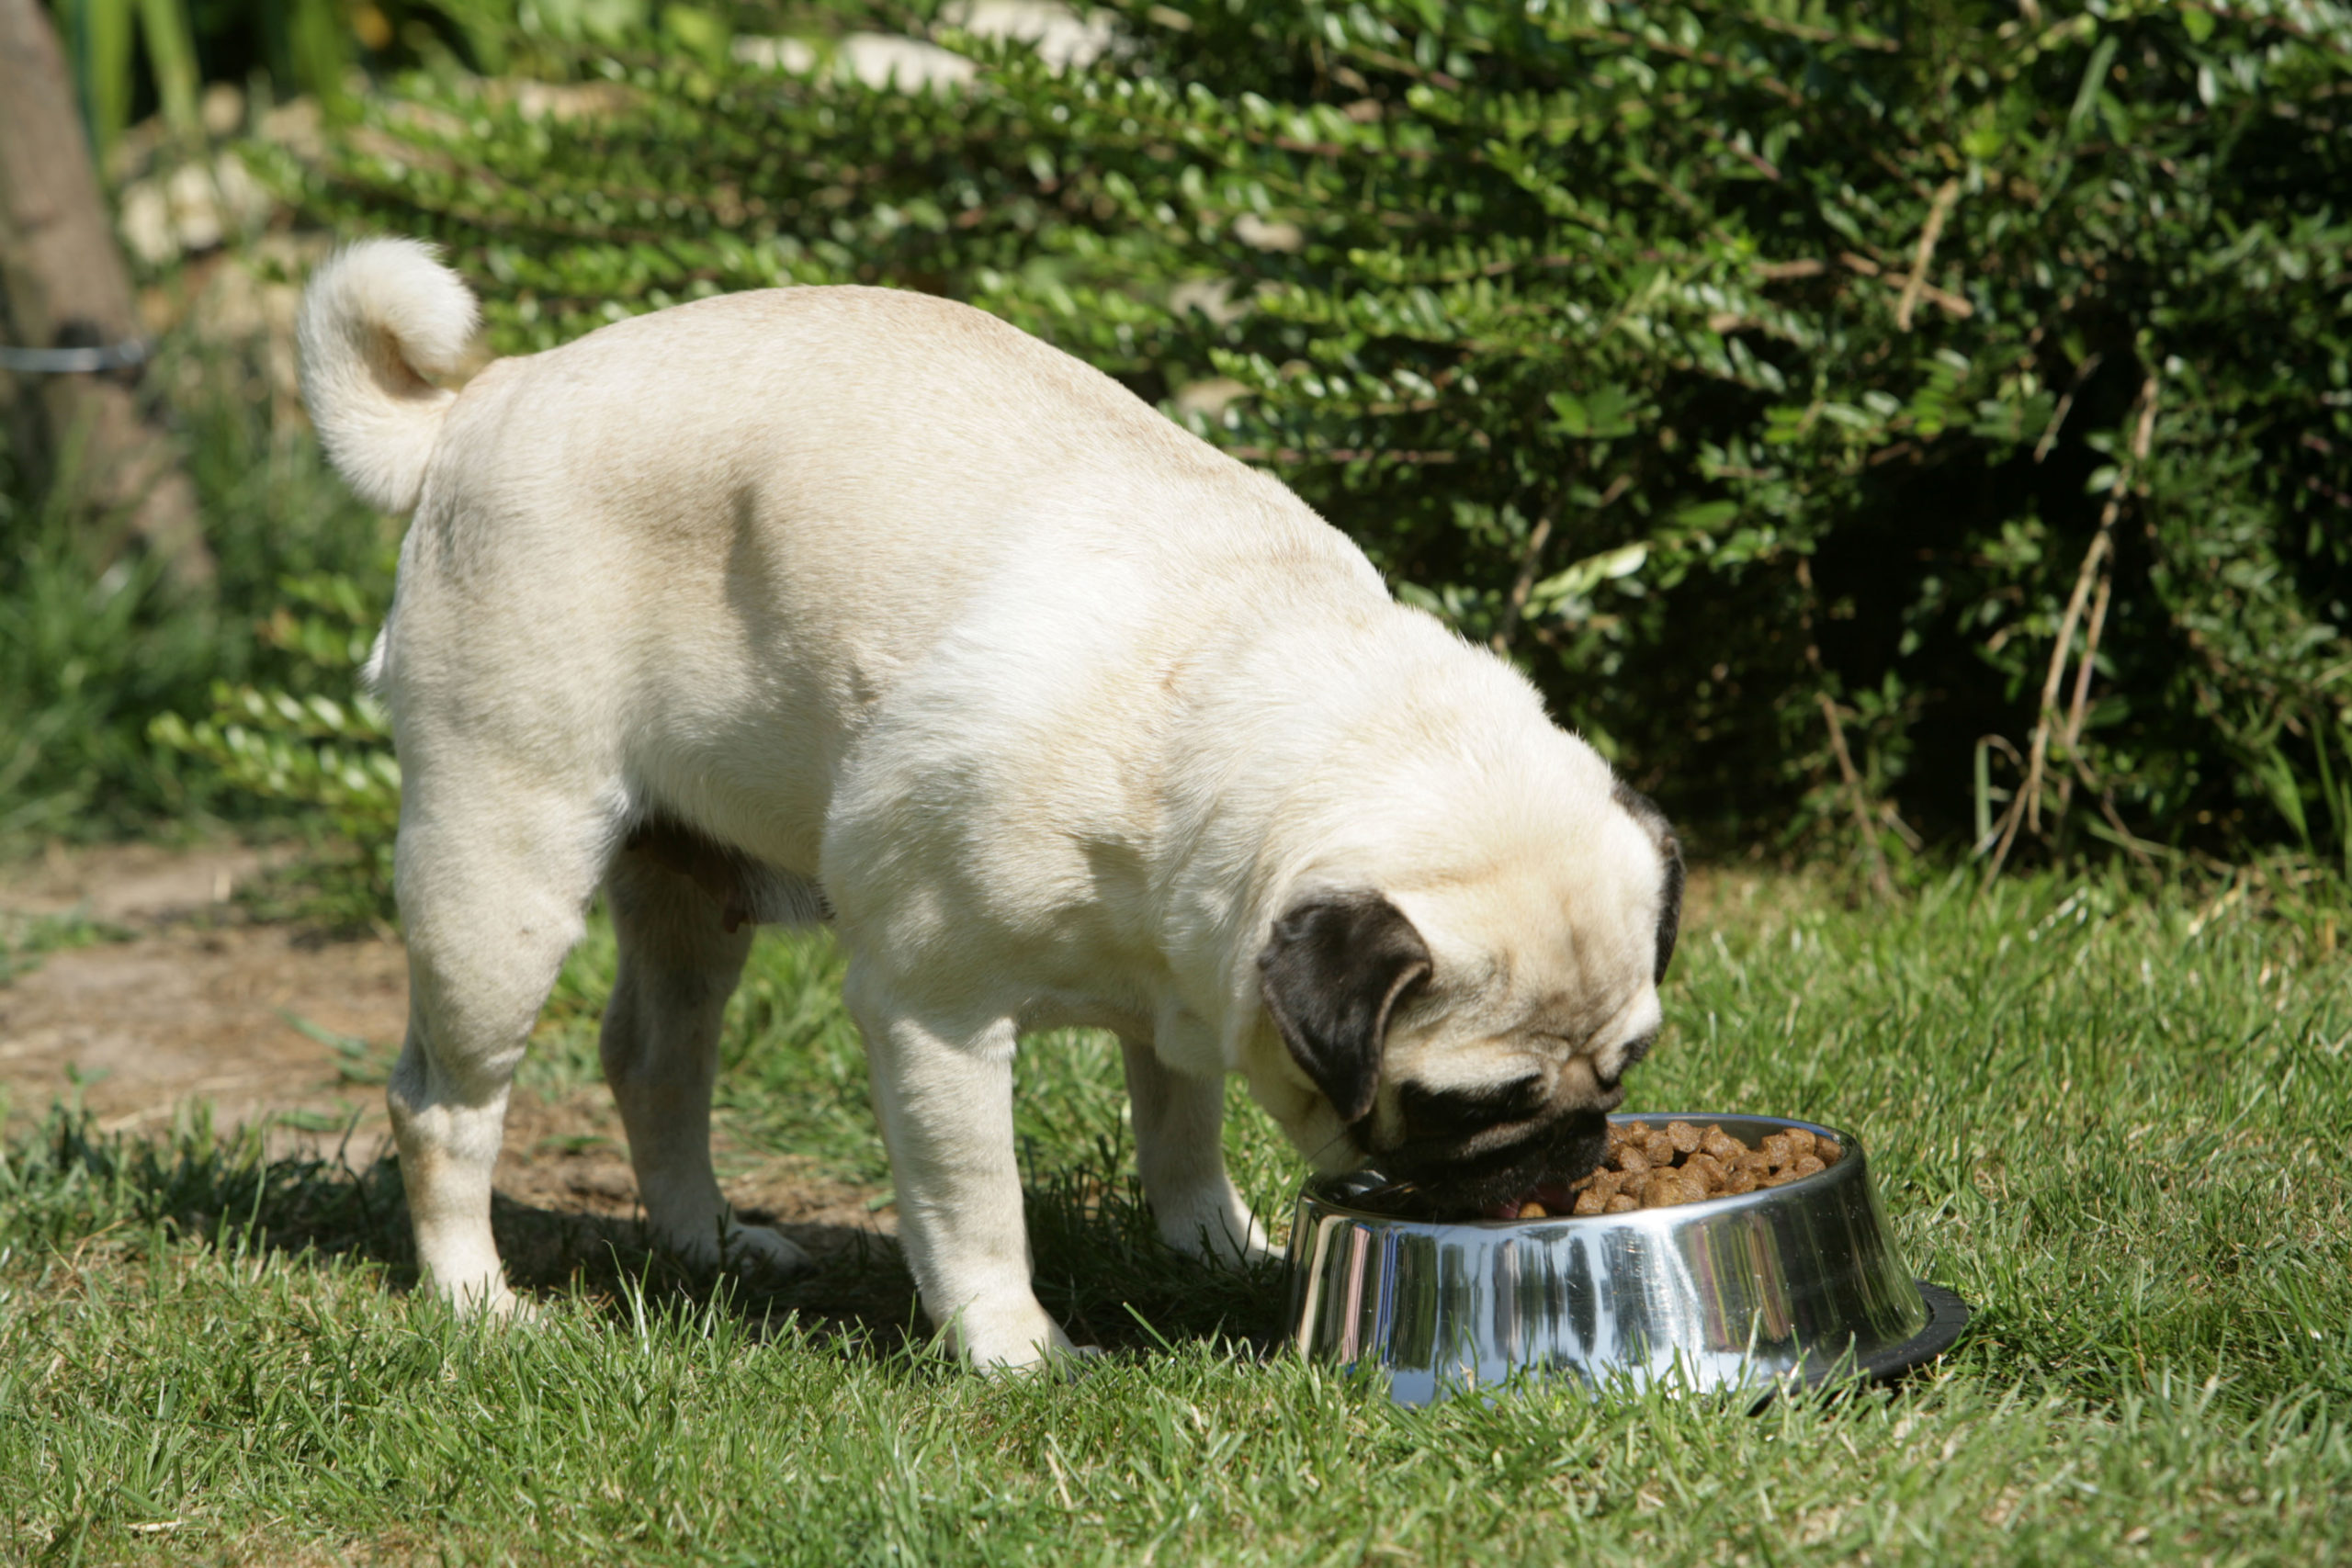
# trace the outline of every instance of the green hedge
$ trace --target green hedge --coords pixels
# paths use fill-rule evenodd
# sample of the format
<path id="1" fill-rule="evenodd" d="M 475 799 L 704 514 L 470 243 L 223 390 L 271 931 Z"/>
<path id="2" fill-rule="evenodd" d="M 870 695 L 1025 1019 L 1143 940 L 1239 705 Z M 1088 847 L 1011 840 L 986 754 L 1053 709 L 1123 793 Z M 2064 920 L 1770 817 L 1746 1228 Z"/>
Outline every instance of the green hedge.
<path id="1" fill-rule="evenodd" d="M 1058 70 L 1023 46 L 970 39 L 922 10 L 831 8 L 826 26 L 924 29 L 980 64 L 969 83 L 913 91 L 863 87 L 825 63 L 804 76 L 752 64 L 710 13 L 673 6 L 634 51 L 580 53 L 558 101 L 448 73 L 409 80 L 304 178 L 312 207 L 335 225 L 436 236 L 488 298 L 496 346 L 523 352 L 615 318 L 714 291 L 798 282 L 878 281 L 972 299 L 1099 364 L 1241 457 L 1271 467 L 1365 547 L 1406 596 L 1524 663 L 1572 722 L 1713 844 L 1830 832 L 1895 857 L 1922 837 L 2010 855 L 2124 840 L 2149 853 L 2297 838 L 2332 855 L 2352 831 L 2352 658 L 2345 637 L 2352 570 L 2352 9 L 2338 4 L 1607 4 L 1126 2 L 1109 53 Z"/>

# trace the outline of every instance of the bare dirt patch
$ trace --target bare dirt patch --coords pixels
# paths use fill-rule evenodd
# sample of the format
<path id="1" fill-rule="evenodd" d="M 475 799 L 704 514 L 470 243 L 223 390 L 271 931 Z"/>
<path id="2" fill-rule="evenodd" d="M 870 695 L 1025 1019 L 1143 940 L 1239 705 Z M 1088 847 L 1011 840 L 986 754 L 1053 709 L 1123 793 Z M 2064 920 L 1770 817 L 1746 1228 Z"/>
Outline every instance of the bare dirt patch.
<path id="1" fill-rule="evenodd" d="M 159 1133 L 197 1104 L 209 1107 L 216 1128 L 264 1125 L 272 1154 L 336 1157 L 361 1171 L 390 1152 L 379 1070 L 406 1029 L 407 981 L 403 950 L 387 936 L 334 939 L 299 926 L 252 919 L 234 895 L 268 867 L 264 854 L 238 845 L 176 850 L 134 845 L 50 853 L 0 869 L 0 942 L 22 947 L 36 931 L 67 941 L 0 967 L 0 1085 L 11 1134 L 24 1134 L 58 1101 L 79 1100 L 103 1133 Z M 497 1177 L 503 1231 L 521 1242 L 583 1223 L 606 1235 L 636 1217 L 636 1186 L 610 1097 L 598 1088 L 546 1098 L 516 1091 Z M 868 1212 L 873 1191 L 821 1179 L 797 1161 L 744 1151 L 720 1127 L 716 1155 L 729 1200 L 821 1252 L 894 1231 L 893 1215 Z M 515 1258 L 517 1278 L 535 1273 L 527 1258 Z"/>
<path id="2" fill-rule="evenodd" d="M 0 914 L 23 939 L 36 921 L 85 923 L 62 946 L 16 960 L 18 970 L 0 992 L 0 1082 L 8 1092 L 12 1127 L 44 1113 L 53 1101 L 79 1098 L 106 1133 L 161 1130 L 183 1106 L 204 1101 L 222 1126 L 276 1120 L 283 1132 L 353 1122 L 356 1146 L 371 1155 L 385 1128 L 380 1095 L 351 1081 L 346 1056 L 321 1036 L 395 1042 L 405 1025 L 406 983 L 401 950 L 385 940 L 328 941 L 295 927 L 250 922 L 232 901 L 237 888 L 265 869 L 262 856 L 240 848 L 173 852 L 129 846 L 74 853 L 53 852 L 37 863 L 0 871 Z"/>

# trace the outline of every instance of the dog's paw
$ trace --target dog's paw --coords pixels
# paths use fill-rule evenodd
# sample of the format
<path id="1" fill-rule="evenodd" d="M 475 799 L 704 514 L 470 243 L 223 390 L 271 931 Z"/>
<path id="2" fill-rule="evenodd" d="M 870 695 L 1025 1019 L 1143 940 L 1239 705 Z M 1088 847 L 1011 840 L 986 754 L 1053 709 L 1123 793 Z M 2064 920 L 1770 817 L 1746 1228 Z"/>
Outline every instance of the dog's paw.
<path id="1" fill-rule="evenodd" d="M 516 1294 L 505 1282 L 503 1277 L 477 1278 L 450 1285 L 436 1276 L 428 1276 L 432 1295 L 460 1317 L 480 1322 L 526 1325 L 541 1320 L 543 1311 L 536 1301 Z"/>
<path id="2" fill-rule="evenodd" d="M 817 1261 L 796 1241 L 768 1224 L 729 1224 L 718 1265 L 740 1274 L 755 1274 L 763 1279 L 786 1279 L 813 1270 Z"/>
<path id="3" fill-rule="evenodd" d="M 662 1238 L 663 1246 L 685 1267 L 699 1273 L 729 1272 L 765 1281 L 779 1281 L 810 1271 L 816 1265 L 808 1253 L 781 1233 L 766 1225 L 743 1224 L 729 1217 L 719 1229 L 688 1237 L 674 1235 Z"/>
<path id="4" fill-rule="evenodd" d="M 970 1369 L 989 1379 L 1019 1379 L 1043 1377 L 1060 1382 L 1073 1382 L 1107 1359 L 1108 1353 L 1101 1346 L 1067 1343 L 1062 1347 L 1048 1350 L 1030 1360 L 1019 1363 L 1004 1360 L 973 1362 Z"/>
<path id="5" fill-rule="evenodd" d="M 958 1314 L 944 1337 L 968 1367 L 989 1376 L 1022 1375 L 1047 1370 L 1076 1370 L 1083 1358 L 1102 1356 L 1099 1347 L 1077 1347 L 1056 1321 L 1033 1301 L 991 1310 L 976 1302 Z"/>
<path id="6" fill-rule="evenodd" d="M 491 1307 L 487 1313 L 498 1322 L 519 1326 L 541 1325 L 548 1321 L 548 1309 L 537 1300 L 509 1292 L 503 1301 Z"/>
<path id="7" fill-rule="evenodd" d="M 1276 1260 L 1282 1256 L 1272 1247 L 1264 1229 L 1236 1198 L 1230 1205 L 1220 1203 L 1157 1216 L 1161 1238 L 1174 1250 L 1204 1261 L 1248 1269 Z"/>
<path id="8" fill-rule="evenodd" d="M 778 1280 L 812 1271 L 816 1264 L 808 1252 L 771 1226 L 730 1222 L 716 1259 L 718 1266 L 734 1272 Z"/>

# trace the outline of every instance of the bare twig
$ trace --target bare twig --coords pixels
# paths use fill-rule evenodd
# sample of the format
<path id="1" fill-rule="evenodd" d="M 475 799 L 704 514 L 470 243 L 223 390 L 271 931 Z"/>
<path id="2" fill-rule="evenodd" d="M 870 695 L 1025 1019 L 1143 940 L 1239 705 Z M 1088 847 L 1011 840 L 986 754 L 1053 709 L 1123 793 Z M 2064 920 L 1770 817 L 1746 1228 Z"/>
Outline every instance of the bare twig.
<path id="1" fill-rule="evenodd" d="M 1509 595 L 1500 626 L 1489 642 L 1498 654 L 1506 654 L 1518 627 L 1540 566 L 1542 553 L 1547 544 L 1560 503 L 1556 500 L 1543 513 L 1531 532 L 1517 576 Z M 1607 509 L 1629 489 L 1633 479 L 1629 474 L 1619 474 L 1590 509 L 1593 516 Z"/>
<path id="2" fill-rule="evenodd" d="M 1815 694 L 1826 721 L 1832 750 L 1846 785 L 1857 829 L 1868 854 L 1871 886 L 1879 898 L 1892 900 L 1894 891 L 1877 834 L 1864 785 L 1853 762 L 1844 737 L 1837 705 L 1826 693 Z"/>
<path id="3" fill-rule="evenodd" d="M 1920 272 L 1889 271 L 1875 260 L 1858 253 L 1844 252 L 1837 258 L 1839 265 L 1861 276 L 1879 279 L 1914 299 L 1931 303 L 1956 319 L 1968 319 L 1975 313 L 1973 304 L 1963 297 L 1928 283 Z M 1752 270 L 1758 280 L 1770 282 L 1817 277 L 1829 271 L 1830 264 L 1819 258 L 1800 258 L 1784 262 L 1758 263 Z"/>
<path id="4" fill-rule="evenodd" d="M 1914 293 L 1958 319 L 1968 319 L 1973 315 L 1973 305 L 1965 299 L 1928 283 L 1918 275 L 1901 272 L 1890 272 L 1871 258 L 1851 252 L 1842 252 L 1838 260 L 1849 269 L 1867 277 L 1879 278 L 1887 286 L 1906 293 Z"/>
<path id="5" fill-rule="evenodd" d="M 2110 533 L 2104 524 L 2086 552 L 2059 627 L 2041 694 L 2037 723 L 2030 741 L 2025 779 L 2007 815 L 2007 820 L 1992 865 L 1993 874 L 1997 874 L 2021 823 L 2040 833 L 2041 785 L 2047 764 L 2052 719 L 2075 632 L 2098 565 L 2112 547 Z"/>
<path id="6" fill-rule="evenodd" d="M 1989 874 L 1997 875 L 2022 825 L 2040 832 L 2042 784 L 2047 768 L 2058 702 L 2077 627 L 2113 549 L 2113 529 L 2125 494 L 2149 452 L 2159 388 L 2156 377 L 2146 378 L 2138 400 L 2138 418 L 2126 460 L 2119 464 L 2094 538 L 2084 558 L 2057 632 L 2042 690 L 2023 784 L 2007 813 Z M 2087 698 L 2088 672 L 2096 644 L 2085 651 L 2074 717 L 2060 739 L 2071 756 L 2079 738 L 2081 705 Z M 2102 587 L 2098 619 L 2103 626 L 2107 598 Z"/>
<path id="7" fill-rule="evenodd" d="M 2109 602 L 2113 577 L 2112 551 L 2102 564 L 2086 632 L 2084 650 L 2079 660 L 2063 743 L 2070 754 L 2076 750 L 2086 719 L 2088 691 Z"/>
<path id="8" fill-rule="evenodd" d="M 1542 554 L 1551 536 L 1559 503 L 1556 499 L 1540 515 L 1531 530 L 1516 577 L 1508 595 L 1500 623 L 1489 641 L 1496 654 L 1507 655 L 1540 565 Z"/>
<path id="9" fill-rule="evenodd" d="M 1816 690 L 1816 699 L 1825 716 L 1832 749 L 1870 863 L 1870 878 L 1873 891 L 1882 898 L 1892 899 L 1894 891 L 1878 840 L 1866 790 L 1847 746 L 1837 705 L 1825 690 Z M 1813 606 L 1818 598 L 1807 557 L 1798 556 L 1794 574 L 1806 597 L 1801 621 L 1806 660 L 1817 677 L 1826 681 L 1826 672 L 1814 632 Z"/>
<path id="10" fill-rule="evenodd" d="M 1993 849 L 2007 824 L 2007 813 L 2004 812 L 2002 819 L 1997 825 L 1990 820 L 1990 771 L 1987 749 L 1996 749 L 2006 754 L 2010 763 L 2022 773 L 2025 764 L 2024 758 L 2005 736 L 1993 733 L 1979 737 L 1977 743 L 1979 779 L 1980 822 L 1984 823 L 1972 844 L 1971 858 L 1982 856 Z"/>
<path id="11" fill-rule="evenodd" d="M 1845 44 L 1852 47 L 1887 52 L 1899 52 L 1901 46 L 1893 39 L 1862 38 L 1831 28 L 1810 26 L 1770 17 L 1758 12 L 1749 12 L 1741 17 L 1747 24 L 1810 41 Z"/>
<path id="12" fill-rule="evenodd" d="M 2087 791 L 2097 796 L 2102 813 L 2126 850 L 2144 866 L 2153 868 L 2155 863 L 2140 839 L 2126 827 L 2115 804 L 2112 788 L 2100 778 L 2079 744 L 2086 716 L 2088 692 L 2111 594 L 2114 567 L 2112 550 L 2102 567 L 2089 616 L 2062 746 L 2076 774 Z M 2141 441 L 2135 461 L 2145 457 L 2145 442 Z M 2062 811 L 2067 802 L 2062 795 Z"/>
<path id="13" fill-rule="evenodd" d="M 2038 442 L 2033 453 L 2033 461 L 2038 465 L 2046 458 L 2070 412 L 2080 389 L 2102 362 L 2102 355 L 2096 352 L 2087 355 L 2076 371 L 2072 383 L 2054 409 L 2052 418 Z"/>
<path id="14" fill-rule="evenodd" d="M 1915 310 L 1927 285 L 1928 270 L 1949 214 L 1962 191 L 1959 180 L 1950 178 L 1936 191 L 1914 252 L 1910 276 L 1905 283 L 1896 309 L 1896 324 L 1899 331 L 1909 333 Z"/>
<path id="15" fill-rule="evenodd" d="M 2144 867 L 2154 868 L 2155 862 L 2148 851 L 2148 845 L 2130 830 L 2123 821 L 2114 801 L 2112 789 L 2101 781 L 2085 758 L 2077 754 L 2072 759 L 2077 774 L 2086 789 L 2098 798 L 2101 812 L 2120 843 Z"/>

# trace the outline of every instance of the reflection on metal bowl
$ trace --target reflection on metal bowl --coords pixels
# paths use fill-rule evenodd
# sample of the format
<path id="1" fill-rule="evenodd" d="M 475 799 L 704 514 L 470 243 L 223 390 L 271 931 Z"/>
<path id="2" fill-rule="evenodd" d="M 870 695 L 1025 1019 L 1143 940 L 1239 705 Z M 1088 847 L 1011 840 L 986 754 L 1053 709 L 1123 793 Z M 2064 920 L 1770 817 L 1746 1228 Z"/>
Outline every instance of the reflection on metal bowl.
<path id="1" fill-rule="evenodd" d="M 1290 1246 L 1294 1343 L 1308 1356 L 1382 1370 L 1396 1402 L 1415 1405 L 1523 1374 L 1573 1378 L 1599 1389 L 1672 1382 L 1691 1389 L 1759 1391 L 1849 1376 L 1887 1377 L 1933 1358 L 1956 1339 L 1968 1311 L 1951 1292 L 1913 1280 L 1889 1237 L 1859 1139 L 1813 1123 L 1751 1115 L 1640 1115 L 1611 1120 L 1661 1128 L 1671 1120 L 1714 1126 L 1754 1148 L 1770 1133 L 1802 1127 L 1841 1143 L 1846 1155 L 1828 1168 L 1776 1189 L 1614 1215 L 1443 1224 L 1393 1217 L 1350 1204 L 1384 1183 L 1372 1172 L 1311 1182 L 1300 1198 Z"/>

